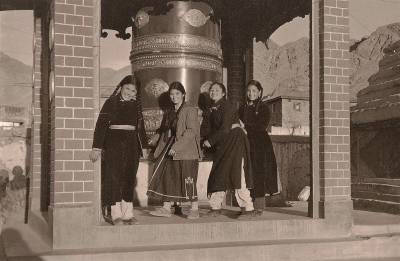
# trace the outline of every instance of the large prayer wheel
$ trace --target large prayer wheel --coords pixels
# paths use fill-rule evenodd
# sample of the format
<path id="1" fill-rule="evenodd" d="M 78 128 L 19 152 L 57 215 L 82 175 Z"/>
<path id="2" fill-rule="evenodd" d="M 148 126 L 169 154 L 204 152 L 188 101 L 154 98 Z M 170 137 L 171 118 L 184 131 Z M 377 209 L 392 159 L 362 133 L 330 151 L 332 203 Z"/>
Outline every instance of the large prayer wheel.
<path id="1" fill-rule="evenodd" d="M 162 12 L 156 11 L 150 7 L 139 10 L 135 17 L 134 36 L 132 42 L 132 49 L 130 58 L 133 72 L 141 84 L 140 94 L 142 102 L 146 132 L 151 135 L 160 125 L 162 119 L 163 107 L 170 100 L 167 92 L 169 84 L 175 81 L 180 81 L 186 89 L 186 101 L 193 105 L 198 106 L 199 94 L 207 89 L 212 81 L 222 80 L 222 54 L 220 42 L 220 24 L 212 19 L 213 11 L 209 5 L 199 2 L 174 1 L 169 3 L 168 9 Z"/>

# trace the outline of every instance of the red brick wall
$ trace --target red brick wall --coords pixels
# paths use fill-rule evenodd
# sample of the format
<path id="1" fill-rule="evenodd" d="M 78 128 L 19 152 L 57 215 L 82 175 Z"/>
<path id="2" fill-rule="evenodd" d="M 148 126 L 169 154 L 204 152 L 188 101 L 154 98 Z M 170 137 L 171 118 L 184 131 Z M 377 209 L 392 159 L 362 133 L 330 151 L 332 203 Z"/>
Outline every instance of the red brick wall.
<path id="1" fill-rule="evenodd" d="M 321 16 L 322 22 L 320 43 L 321 65 L 323 67 L 321 91 L 320 135 L 321 183 L 321 200 L 325 201 L 338 200 L 348 200 L 350 196 L 350 125 L 349 102 L 349 81 L 350 69 L 349 42 L 349 0 L 324 0 L 321 6 Z"/>
<path id="2" fill-rule="evenodd" d="M 53 54 L 55 79 L 55 94 L 53 102 L 53 142 L 54 150 L 52 154 L 53 171 L 52 180 L 52 202 L 53 206 L 64 205 L 76 206 L 91 204 L 93 200 L 93 164 L 87 159 L 91 148 L 94 122 L 93 101 L 93 21 L 93 0 L 56 0 L 53 7 L 55 26 L 55 42 Z"/>

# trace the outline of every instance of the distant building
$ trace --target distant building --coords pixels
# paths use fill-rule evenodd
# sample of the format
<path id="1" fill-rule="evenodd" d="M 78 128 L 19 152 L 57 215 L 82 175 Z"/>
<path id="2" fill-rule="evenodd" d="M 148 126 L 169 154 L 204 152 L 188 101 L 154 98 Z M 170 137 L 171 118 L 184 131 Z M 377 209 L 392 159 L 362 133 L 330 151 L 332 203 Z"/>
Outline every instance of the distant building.
<path id="1" fill-rule="evenodd" d="M 268 130 L 271 134 L 282 135 L 301 135 L 308 136 L 310 132 L 309 129 L 310 124 L 309 123 L 309 97 L 293 96 L 285 96 L 281 95 L 267 100 L 271 113 L 271 119 L 270 124 Z"/>
<path id="2" fill-rule="evenodd" d="M 25 125 L 26 126 L 29 120 L 29 111 L 27 107 L 10 105 L 0 105 L 0 128 L 5 130 Z"/>

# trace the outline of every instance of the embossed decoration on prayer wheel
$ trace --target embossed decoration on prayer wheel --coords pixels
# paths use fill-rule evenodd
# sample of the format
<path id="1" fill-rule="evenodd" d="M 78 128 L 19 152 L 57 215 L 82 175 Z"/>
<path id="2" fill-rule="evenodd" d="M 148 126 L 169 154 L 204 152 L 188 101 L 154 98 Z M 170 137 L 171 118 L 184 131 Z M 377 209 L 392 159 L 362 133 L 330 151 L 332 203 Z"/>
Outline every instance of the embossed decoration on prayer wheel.
<path id="1" fill-rule="evenodd" d="M 213 81 L 222 81 L 222 53 L 220 41 L 219 23 L 212 21 L 211 17 L 213 11 L 209 5 L 199 2 L 173 1 L 168 4 L 170 9 L 164 13 L 154 12 L 152 7 L 140 9 L 134 18 L 134 36 L 132 42 L 132 49 L 130 58 L 133 72 L 142 85 L 140 92 L 146 129 L 147 134 L 152 134 L 160 125 L 162 119 L 163 107 L 169 101 L 168 90 L 169 84 L 175 81 L 181 82 L 186 90 L 186 102 L 198 107 L 199 94 L 208 88 L 204 88 Z"/>

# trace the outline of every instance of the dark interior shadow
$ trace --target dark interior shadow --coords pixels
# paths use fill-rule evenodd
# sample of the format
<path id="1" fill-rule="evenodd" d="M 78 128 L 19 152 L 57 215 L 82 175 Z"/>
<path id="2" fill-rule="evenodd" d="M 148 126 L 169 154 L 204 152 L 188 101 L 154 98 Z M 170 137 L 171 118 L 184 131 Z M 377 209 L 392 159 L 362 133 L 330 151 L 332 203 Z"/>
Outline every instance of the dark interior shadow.
<path id="1" fill-rule="evenodd" d="M 135 189 L 132 191 L 134 191 L 133 194 L 134 192 L 133 198 L 133 202 L 132 202 L 134 207 L 136 207 L 140 206 L 140 201 L 139 203 L 138 195 L 136 189 L 137 183 L 137 179 L 136 177 L 135 185 Z"/>
<path id="2" fill-rule="evenodd" d="M 203 111 L 204 111 L 208 110 L 211 106 L 212 102 L 208 92 L 202 92 L 204 93 L 200 93 L 198 99 L 198 107 Z"/>

